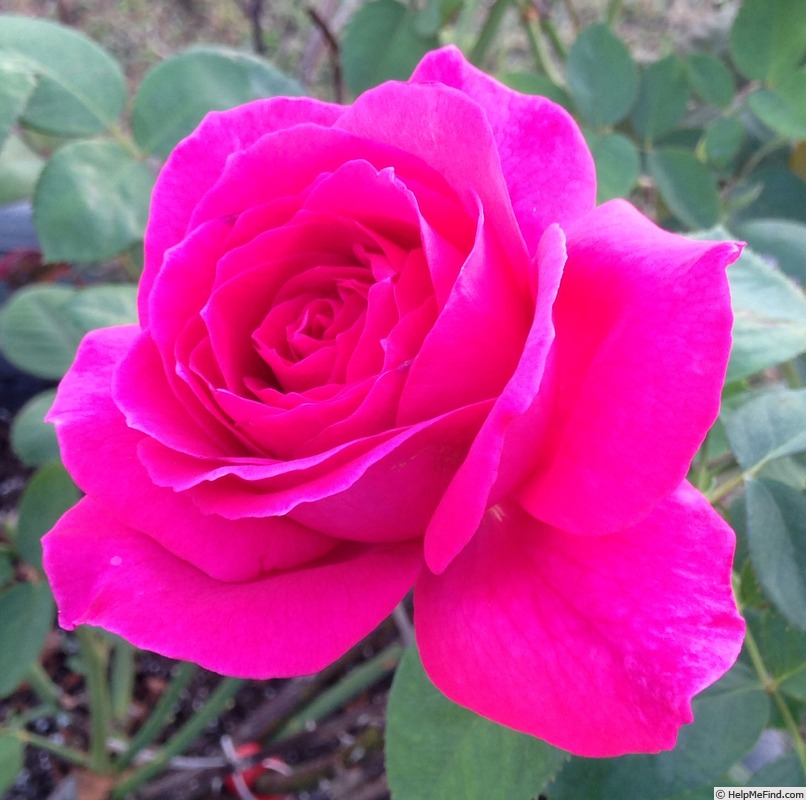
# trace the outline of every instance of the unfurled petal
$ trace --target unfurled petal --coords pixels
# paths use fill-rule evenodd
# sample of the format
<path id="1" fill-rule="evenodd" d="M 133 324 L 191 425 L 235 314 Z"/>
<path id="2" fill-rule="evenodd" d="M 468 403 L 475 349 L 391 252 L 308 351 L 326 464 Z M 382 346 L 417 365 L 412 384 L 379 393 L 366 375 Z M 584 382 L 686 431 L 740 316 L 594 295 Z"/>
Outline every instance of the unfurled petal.
<path id="1" fill-rule="evenodd" d="M 161 547 L 151 537 L 123 523 L 99 502 L 87 497 L 72 509 L 43 541 L 44 559 L 59 608 L 60 625 L 69 629 L 81 624 L 97 625 L 121 635 L 138 646 L 178 659 L 193 661 L 216 672 L 250 678 L 281 677 L 313 673 L 325 667 L 372 631 L 392 610 L 410 588 L 421 566 L 421 553 L 416 543 L 368 547 L 345 544 L 321 559 L 296 569 L 264 574 L 248 580 L 229 582 L 217 580 Z"/>
<path id="2" fill-rule="evenodd" d="M 579 755 L 600 757 L 673 748 L 680 725 L 691 721 L 691 697 L 720 677 L 737 658 L 745 629 L 732 597 L 730 575 L 735 536 L 699 493 L 684 483 L 635 527 L 602 537 L 577 537 L 540 523 L 514 504 L 490 509 L 478 533 L 441 576 L 424 571 L 415 590 L 415 623 L 423 664 L 431 679 L 449 698 L 495 721 L 536 736 Z"/>
<path id="3" fill-rule="evenodd" d="M 568 259 L 554 312 L 556 336 L 547 388 L 552 401 L 550 435 L 541 446 L 534 475 L 521 491 L 521 502 L 537 518 L 575 534 L 607 533 L 637 522 L 682 481 L 694 455 L 716 417 L 730 349 L 731 310 L 725 267 L 737 258 L 741 249 L 733 242 L 697 242 L 659 229 L 625 201 L 614 201 L 604 205 L 567 229 Z"/>

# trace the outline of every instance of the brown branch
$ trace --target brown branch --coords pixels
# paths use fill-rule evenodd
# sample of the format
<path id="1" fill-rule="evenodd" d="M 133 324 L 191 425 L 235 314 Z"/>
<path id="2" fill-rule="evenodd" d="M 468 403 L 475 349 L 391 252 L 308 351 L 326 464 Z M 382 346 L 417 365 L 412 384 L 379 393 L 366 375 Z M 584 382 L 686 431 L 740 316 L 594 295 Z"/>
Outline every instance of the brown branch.
<path id="1" fill-rule="evenodd" d="M 339 44 L 328 24 L 321 16 L 316 9 L 312 7 L 308 7 L 307 12 L 313 23 L 321 33 L 328 47 L 330 54 L 333 73 L 333 89 L 336 102 L 340 103 L 344 103 L 344 90 L 341 61 L 340 48 Z"/>

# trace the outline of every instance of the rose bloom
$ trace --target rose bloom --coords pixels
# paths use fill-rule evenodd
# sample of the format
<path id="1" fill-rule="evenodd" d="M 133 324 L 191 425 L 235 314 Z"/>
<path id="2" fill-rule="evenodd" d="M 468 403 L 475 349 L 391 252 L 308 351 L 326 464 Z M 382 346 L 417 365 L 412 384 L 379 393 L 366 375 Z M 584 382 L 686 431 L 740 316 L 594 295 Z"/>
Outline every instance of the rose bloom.
<path id="1" fill-rule="evenodd" d="M 374 629 L 414 587 L 416 639 L 427 674 L 450 699 L 496 721 L 582 755 L 607 756 L 672 748 L 680 725 L 691 720 L 691 697 L 722 675 L 737 658 L 744 630 L 730 589 L 733 533 L 684 476 L 716 414 L 730 346 L 731 313 L 724 267 L 738 256 L 737 244 L 694 241 L 663 231 L 622 200 L 595 207 L 595 167 L 579 130 L 565 110 L 543 98 L 515 93 L 474 68 L 451 46 L 425 56 L 408 83 L 386 82 L 345 107 L 305 98 L 273 98 L 211 115 L 171 153 L 154 190 L 139 297 L 139 324 L 93 331 L 86 337 L 50 411 L 68 470 L 86 495 L 45 538 L 45 562 L 64 627 L 99 625 L 143 647 L 226 674 L 256 678 L 296 676 L 321 670 Z"/>

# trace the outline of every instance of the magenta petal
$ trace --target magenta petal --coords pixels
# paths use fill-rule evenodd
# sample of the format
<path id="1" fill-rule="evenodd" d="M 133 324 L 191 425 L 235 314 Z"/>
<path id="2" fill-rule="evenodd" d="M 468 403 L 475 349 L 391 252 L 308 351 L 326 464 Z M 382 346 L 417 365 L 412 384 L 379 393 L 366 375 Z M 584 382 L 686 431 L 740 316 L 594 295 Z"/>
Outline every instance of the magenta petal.
<path id="1" fill-rule="evenodd" d="M 594 164 L 589 150 L 576 123 L 566 111 L 546 98 L 518 93 L 501 84 L 469 63 L 454 45 L 427 54 L 410 79 L 418 83 L 434 81 L 459 89 L 481 106 L 488 119 L 498 146 L 504 176 L 509 189 L 513 207 L 530 254 L 534 252 L 545 229 L 555 221 L 563 226 L 593 209 L 595 203 L 596 181 Z"/>
<path id="2" fill-rule="evenodd" d="M 540 387 L 548 351 L 555 337 L 551 314 L 566 257 L 564 236 L 558 226 L 552 226 L 544 233 L 535 260 L 535 270 L 539 277 L 537 301 L 531 328 L 517 368 L 493 407 L 475 439 L 466 459 L 457 471 L 428 526 L 425 542 L 426 561 L 433 572 L 441 572 L 475 532 L 488 504 L 491 490 L 500 476 L 501 457 L 507 438 L 534 401 Z M 510 484 L 514 477 L 509 473 L 505 478 Z"/>
<path id="3" fill-rule="evenodd" d="M 525 260 L 523 237 L 513 213 L 506 184 L 503 178 L 500 155 L 489 124 L 482 110 L 466 96 L 450 87 L 436 84 L 403 84 L 391 82 L 380 85 L 360 96 L 352 106 L 346 109 L 334 128 L 347 131 L 377 143 L 390 146 L 420 159 L 446 180 L 463 204 L 466 211 L 476 216 L 479 198 L 487 222 L 500 238 L 500 244 L 513 265 L 517 266 Z"/>
<path id="4" fill-rule="evenodd" d="M 327 666 L 370 632 L 391 612 L 413 584 L 422 563 L 418 545 L 406 544 L 372 547 L 345 546 L 319 561 L 298 568 L 233 583 L 218 581 L 168 552 L 148 536 L 118 521 L 106 507 L 87 497 L 63 517 L 43 541 L 45 566 L 60 610 L 60 625 L 69 629 L 81 624 L 97 625 L 123 636 L 138 646 L 173 658 L 193 661 L 216 672 L 251 678 L 283 677 L 313 673 Z"/>
<path id="5" fill-rule="evenodd" d="M 513 504 L 489 510 L 477 535 L 440 577 L 424 571 L 416 587 L 415 604 L 417 637 L 425 669 L 436 685 L 452 700 L 487 717 L 579 755 L 599 757 L 672 749 L 680 726 L 692 720 L 690 699 L 729 669 L 741 649 L 744 627 L 733 600 L 730 577 L 734 534 L 697 491 L 685 483 L 636 527 L 597 538 L 573 536 L 538 522 Z"/>
<path id="6" fill-rule="evenodd" d="M 329 553 L 336 544 L 333 540 L 290 520 L 278 518 L 226 521 L 215 515 L 203 515 L 188 496 L 153 484 L 137 456 L 137 449 L 146 438 L 126 425 L 124 417 L 112 401 L 111 390 L 112 376 L 116 366 L 139 334 L 137 326 L 99 329 L 87 335 L 81 345 L 75 362 L 61 383 L 48 419 L 55 424 L 65 465 L 81 489 L 141 530 L 146 530 L 169 551 L 210 575 L 223 580 L 247 580 L 268 569 L 286 569 Z"/>
<path id="7" fill-rule="evenodd" d="M 305 122 L 331 126 L 344 110 L 339 106 L 308 98 L 273 98 L 253 102 L 222 112 L 209 113 L 196 130 L 176 147 L 162 169 L 153 193 L 145 246 L 145 267 L 141 281 L 139 296 L 141 321 L 145 326 L 148 315 L 147 302 L 152 283 L 161 266 L 165 251 L 183 239 L 188 231 L 188 224 L 197 203 L 219 178 L 231 153 L 248 147 L 267 133 Z"/>
<path id="8" fill-rule="evenodd" d="M 412 361 L 409 378 L 401 397 L 398 413 L 398 424 L 410 424 L 470 403 L 497 396 L 517 365 L 529 329 L 531 296 L 525 296 L 517 278 L 529 273 L 526 259 L 516 266 L 503 255 L 482 211 L 479 221 L 476 242 L 461 270 L 442 310 L 424 340 L 420 351 Z"/>
<path id="9" fill-rule="evenodd" d="M 725 267 L 740 254 L 737 244 L 694 241 L 659 229 L 625 201 L 605 204 L 567 229 L 568 259 L 554 312 L 556 335 L 549 397 L 553 405 L 549 435 L 542 446 L 533 477 L 521 490 L 521 501 L 534 517 L 573 533 L 596 534 L 611 532 L 637 522 L 682 481 L 696 451 L 717 415 L 730 347 L 731 307 Z"/>

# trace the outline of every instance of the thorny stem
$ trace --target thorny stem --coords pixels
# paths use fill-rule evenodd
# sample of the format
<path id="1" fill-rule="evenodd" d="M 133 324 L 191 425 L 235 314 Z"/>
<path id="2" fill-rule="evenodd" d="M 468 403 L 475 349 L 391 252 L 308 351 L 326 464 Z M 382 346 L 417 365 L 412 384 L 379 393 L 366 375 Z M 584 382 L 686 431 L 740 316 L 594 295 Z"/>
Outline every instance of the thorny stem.
<path id="1" fill-rule="evenodd" d="M 132 645 L 123 639 L 117 639 L 114 644 L 114 654 L 110 679 L 112 715 L 115 722 L 120 724 L 125 723 L 128 716 L 133 693 L 135 676 L 134 649 Z"/>
<path id="2" fill-rule="evenodd" d="M 118 784 L 113 791 L 111 797 L 115 800 L 122 800 L 129 797 L 137 788 L 164 770 L 172 758 L 180 753 L 192 743 L 206 726 L 224 711 L 244 681 L 237 678 L 223 678 L 210 696 L 206 704 L 194 715 L 184 725 L 155 755 L 154 759 L 140 767 Z"/>
<path id="3" fill-rule="evenodd" d="M 471 51 L 469 57 L 470 62 L 477 66 L 481 65 L 485 57 L 490 46 L 495 39 L 497 33 L 507 9 L 511 4 L 513 0 L 496 0 L 490 9 L 484 22 L 478 37 Z"/>
<path id="4" fill-rule="evenodd" d="M 81 626 L 76 632 L 82 662 L 85 668 L 85 676 L 89 699 L 89 707 L 91 728 L 90 733 L 90 768 L 94 771 L 102 774 L 110 772 L 111 765 L 107 742 L 111 727 L 112 714 L 107 677 L 107 670 L 109 649 L 106 642 L 97 633 L 86 627 Z"/>
<path id="5" fill-rule="evenodd" d="M 121 771 L 132 762 L 139 752 L 149 745 L 159 734 L 171 718 L 179 698 L 188 685 L 198 669 L 197 665 L 185 661 L 178 668 L 167 689 L 160 698 L 146 721 L 140 728 L 116 763 L 116 768 Z"/>
<path id="6" fill-rule="evenodd" d="M 305 730 L 307 724 L 318 721 L 342 706 L 359 694 L 375 684 L 395 669 L 404 651 L 403 647 L 396 643 L 382 650 L 379 654 L 350 672 L 336 684 L 323 692 L 310 703 L 288 720 L 272 737 L 271 741 L 281 741 Z"/>
<path id="7" fill-rule="evenodd" d="M 530 46 L 537 68 L 541 71 L 557 86 L 564 86 L 564 80 L 552 61 L 546 49 L 539 15 L 534 8 L 530 7 L 528 3 L 521 3 L 521 16 Z"/>
<path id="8" fill-rule="evenodd" d="M 0 729 L 3 735 L 13 736 L 17 738 L 24 744 L 28 744 L 51 753 L 68 762 L 85 768 L 89 766 L 90 760 L 88 754 L 82 752 L 53 742 L 48 738 L 22 729 Z"/>

